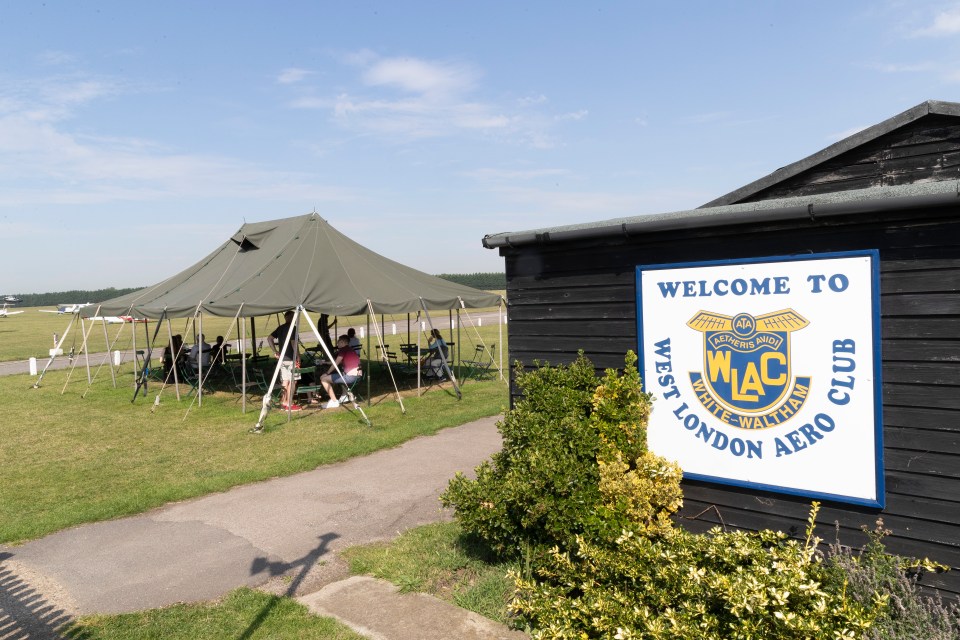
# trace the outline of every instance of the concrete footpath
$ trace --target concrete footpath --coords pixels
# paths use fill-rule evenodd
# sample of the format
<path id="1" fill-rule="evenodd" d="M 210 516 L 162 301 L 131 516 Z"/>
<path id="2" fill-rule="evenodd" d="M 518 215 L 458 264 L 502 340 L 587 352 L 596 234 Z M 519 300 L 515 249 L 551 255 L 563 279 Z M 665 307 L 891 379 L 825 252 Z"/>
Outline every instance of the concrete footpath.
<path id="1" fill-rule="evenodd" d="M 407 442 L 401 446 L 297 475 L 239 487 L 226 492 L 166 506 L 143 515 L 81 526 L 15 547 L 0 547 L 0 638 L 57 638 L 57 629 L 77 615 L 136 611 L 178 603 L 212 600 L 237 587 L 244 585 L 302 599 L 312 610 L 338 618 L 366 636 L 380 640 L 410 640 L 420 638 L 521 638 L 525 636 L 473 614 L 419 594 L 399 595 L 392 586 L 369 578 L 350 577 L 337 552 L 353 545 L 391 539 L 408 528 L 450 518 L 440 508 L 438 497 L 456 471 L 468 472 L 502 446 L 492 417 Z"/>

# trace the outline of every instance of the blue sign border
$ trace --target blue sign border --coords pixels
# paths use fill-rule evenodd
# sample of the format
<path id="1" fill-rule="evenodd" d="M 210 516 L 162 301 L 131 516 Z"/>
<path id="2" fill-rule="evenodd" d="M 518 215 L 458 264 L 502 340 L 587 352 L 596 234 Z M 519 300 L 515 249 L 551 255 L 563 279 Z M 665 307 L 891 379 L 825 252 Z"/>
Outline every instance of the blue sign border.
<path id="1" fill-rule="evenodd" d="M 885 485 L 883 451 L 882 388 L 882 370 L 881 347 L 879 249 L 759 257 L 737 259 L 653 264 L 636 266 L 635 279 L 635 295 L 637 307 L 638 363 L 641 374 L 645 373 L 642 288 L 641 283 L 643 274 L 660 270 L 682 268 L 798 261 L 812 261 L 837 258 L 870 257 L 871 285 L 871 303 L 873 340 L 875 481 L 877 500 L 870 500 L 849 496 L 811 491 L 732 479 L 684 472 L 684 478 L 687 479 L 764 491 L 884 509 L 885 505 Z M 647 385 L 646 377 L 641 377 L 645 392 Z"/>

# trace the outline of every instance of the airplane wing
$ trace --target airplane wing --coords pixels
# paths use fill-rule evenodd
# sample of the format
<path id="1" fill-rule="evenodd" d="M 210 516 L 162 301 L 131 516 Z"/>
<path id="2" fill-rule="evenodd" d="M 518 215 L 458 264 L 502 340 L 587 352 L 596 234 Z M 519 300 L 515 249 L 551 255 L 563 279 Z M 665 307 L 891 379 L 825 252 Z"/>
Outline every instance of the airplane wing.
<path id="1" fill-rule="evenodd" d="M 54 310 L 47 310 L 41 309 L 37 311 L 49 313 L 61 313 L 60 311 Z"/>

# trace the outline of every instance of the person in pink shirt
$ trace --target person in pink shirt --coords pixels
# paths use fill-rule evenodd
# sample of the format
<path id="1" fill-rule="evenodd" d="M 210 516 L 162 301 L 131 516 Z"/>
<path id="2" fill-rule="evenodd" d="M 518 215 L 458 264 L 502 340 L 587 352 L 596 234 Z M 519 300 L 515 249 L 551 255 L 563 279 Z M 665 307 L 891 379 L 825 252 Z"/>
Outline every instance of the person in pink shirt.
<path id="1" fill-rule="evenodd" d="M 341 335 L 337 342 L 338 351 L 335 357 L 335 361 L 321 377 L 320 382 L 330 399 L 323 408 L 334 408 L 340 406 L 333 385 L 338 384 L 344 384 L 348 386 L 354 383 L 360 375 L 360 359 L 355 350 L 350 347 L 348 335 Z M 341 370 L 338 374 L 336 367 Z"/>

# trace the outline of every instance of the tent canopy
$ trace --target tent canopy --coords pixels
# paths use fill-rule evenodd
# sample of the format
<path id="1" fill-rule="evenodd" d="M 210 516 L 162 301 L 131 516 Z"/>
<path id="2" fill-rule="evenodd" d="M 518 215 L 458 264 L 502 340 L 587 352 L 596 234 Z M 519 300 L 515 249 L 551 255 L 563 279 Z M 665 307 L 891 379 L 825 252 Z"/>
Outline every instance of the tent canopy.
<path id="1" fill-rule="evenodd" d="M 368 300 L 374 313 L 407 313 L 422 310 L 421 298 L 427 310 L 454 309 L 462 305 L 473 308 L 498 306 L 500 296 L 443 280 L 388 259 L 362 246 L 339 232 L 317 214 L 246 224 L 208 256 L 189 268 L 155 285 L 107 301 L 84 309 L 84 316 L 130 314 L 148 318 L 193 316 L 198 311 L 215 316 L 244 317 L 268 315 L 299 306 L 310 312 L 341 316 L 364 315 L 369 311 Z"/>

